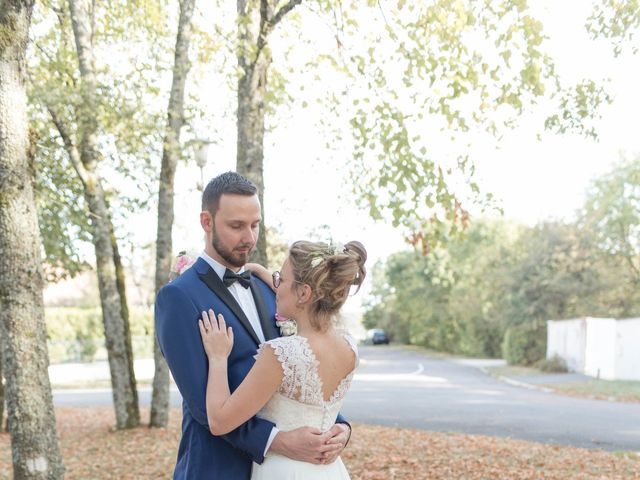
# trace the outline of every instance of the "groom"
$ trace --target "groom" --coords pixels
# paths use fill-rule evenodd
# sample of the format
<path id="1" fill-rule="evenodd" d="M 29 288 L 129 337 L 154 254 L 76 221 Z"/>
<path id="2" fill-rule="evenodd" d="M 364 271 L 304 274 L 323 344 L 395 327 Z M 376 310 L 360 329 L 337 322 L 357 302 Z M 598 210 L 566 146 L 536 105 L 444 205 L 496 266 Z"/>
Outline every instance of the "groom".
<path id="1" fill-rule="evenodd" d="M 258 239 L 261 210 L 256 187 L 248 180 L 235 172 L 227 172 L 212 179 L 203 191 L 200 221 L 206 237 L 205 249 L 192 267 L 158 292 L 155 308 L 155 319 L 158 342 L 183 399 L 182 435 L 173 479 L 213 479 L 246 480 L 250 479 L 252 462 L 262 463 L 266 452 L 280 454 L 296 460 L 319 464 L 333 462 L 349 440 L 350 426 L 339 416 L 337 422 L 329 432 L 323 433 L 313 428 L 305 427 L 282 433 L 272 422 L 254 417 L 227 435 L 213 436 L 209 431 L 205 402 L 208 367 L 197 324 L 202 312 L 211 309 L 222 314 L 234 332 L 234 345 L 228 360 L 229 383 L 231 391 L 237 388 L 252 367 L 259 343 L 279 336 L 275 324 L 275 296 L 267 285 L 243 269 Z"/>

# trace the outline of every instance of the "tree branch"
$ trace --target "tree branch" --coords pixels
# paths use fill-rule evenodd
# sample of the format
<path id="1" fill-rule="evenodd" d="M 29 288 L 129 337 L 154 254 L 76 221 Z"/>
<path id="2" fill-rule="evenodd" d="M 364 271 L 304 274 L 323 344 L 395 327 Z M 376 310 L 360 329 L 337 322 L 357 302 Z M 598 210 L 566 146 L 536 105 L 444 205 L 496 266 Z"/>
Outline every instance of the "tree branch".
<path id="1" fill-rule="evenodd" d="M 270 21 L 269 16 L 269 7 L 268 0 L 260 0 L 260 21 L 259 32 L 263 32 L 265 27 L 265 24 Z"/>
<path id="2" fill-rule="evenodd" d="M 284 5 L 270 18 L 268 18 L 268 0 L 261 0 L 261 20 L 260 31 L 257 44 L 258 50 L 258 56 L 266 44 L 267 42 L 267 38 L 279 22 L 292 10 L 297 6 L 302 3 L 302 0 L 291 0 Z"/>
<path id="3" fill-rule="evenodd" d="M 302 0 L 290 0 L 288 3 L 281 7 L 278 11 L 269 21 L 270 27 L 271 25 L 271 30 L 276 26 L 287 13 L 292 10 L 298 5 L 302 3 Z"/>
<path id="4" fill-rule="evenodd" d="M 82 163 L 78 150 L 73 141 L 71 133 L 64 122 L 52 106 L 47 103 L 45 105 L 60 136 L 63 141 L 70 160 L 82 182 L 86 184 L 88 177 L 87 172 Z"/>

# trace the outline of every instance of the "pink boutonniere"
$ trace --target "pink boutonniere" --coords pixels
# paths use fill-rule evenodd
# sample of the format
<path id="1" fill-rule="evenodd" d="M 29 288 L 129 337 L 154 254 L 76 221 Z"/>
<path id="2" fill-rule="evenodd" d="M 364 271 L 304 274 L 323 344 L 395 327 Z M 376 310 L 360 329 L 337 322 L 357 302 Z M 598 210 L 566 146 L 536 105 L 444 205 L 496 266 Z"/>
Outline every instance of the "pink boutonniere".
<path id="1" fill-rule="evenodd" d="M 175 263 L 173 267 L 170 272 L 169 280 L 171 281 L 178 277 L 191 267 L 194 264 L 197 257 L 196 256 L 187 254 L 185 251 L 182 251 L 177 255 Z"/>

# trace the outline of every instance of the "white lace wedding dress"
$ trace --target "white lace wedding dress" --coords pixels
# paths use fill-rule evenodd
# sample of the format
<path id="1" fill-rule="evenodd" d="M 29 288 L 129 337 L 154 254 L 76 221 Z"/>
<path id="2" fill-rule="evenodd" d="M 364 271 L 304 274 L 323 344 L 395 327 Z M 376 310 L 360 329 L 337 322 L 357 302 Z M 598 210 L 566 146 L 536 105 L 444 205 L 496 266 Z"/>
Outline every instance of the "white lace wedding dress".
<path id="1" fill-rule="evenodd" d="M 323 431 L 329 430 L 334 424 L 346 393 L 349 388 L 355 369 L 342 380 L 328 401 L 323 399 L 322 381 L 318 372 L 318 362 L 305 337 L 295 335 L 273 339 L 262 344 L 258 353 L 267 345 L 274 349 L 275 354 L 282 365 L 284 374 L 280 388 L 257 415 L 275 423 L 279 430 L 288 431 L 305 426 L 316 427 Z M 317 465 L 293 460 L 280 455 L 267 453 L 264 462 L 260 465 L 253 463 L 252 480 L 348 480 L 350 477 L 341 459 L 337 459 L 334 463 L 326 465 Z M 345 332 L 344 337 L 355 353 L 357 367 L 358 355 L 355 340 Z"/>

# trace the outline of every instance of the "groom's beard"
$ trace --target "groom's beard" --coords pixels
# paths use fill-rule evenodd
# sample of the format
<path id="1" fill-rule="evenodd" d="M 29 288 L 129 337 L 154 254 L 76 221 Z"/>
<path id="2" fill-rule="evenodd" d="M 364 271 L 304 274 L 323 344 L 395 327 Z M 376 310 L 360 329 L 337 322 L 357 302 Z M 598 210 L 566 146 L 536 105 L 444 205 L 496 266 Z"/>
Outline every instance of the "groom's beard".
<path id="1" fill-rule="evenodd" d="M 248 261 L 253 249 L 253 245 L 245 244 L 241 244 L 232 249 L 228 248 L 221 243 L 218 239 L 214 228 L 213 232 L 212 245 L 213 249 L 231 266 L 239 268 L 243 267 Z"/>

